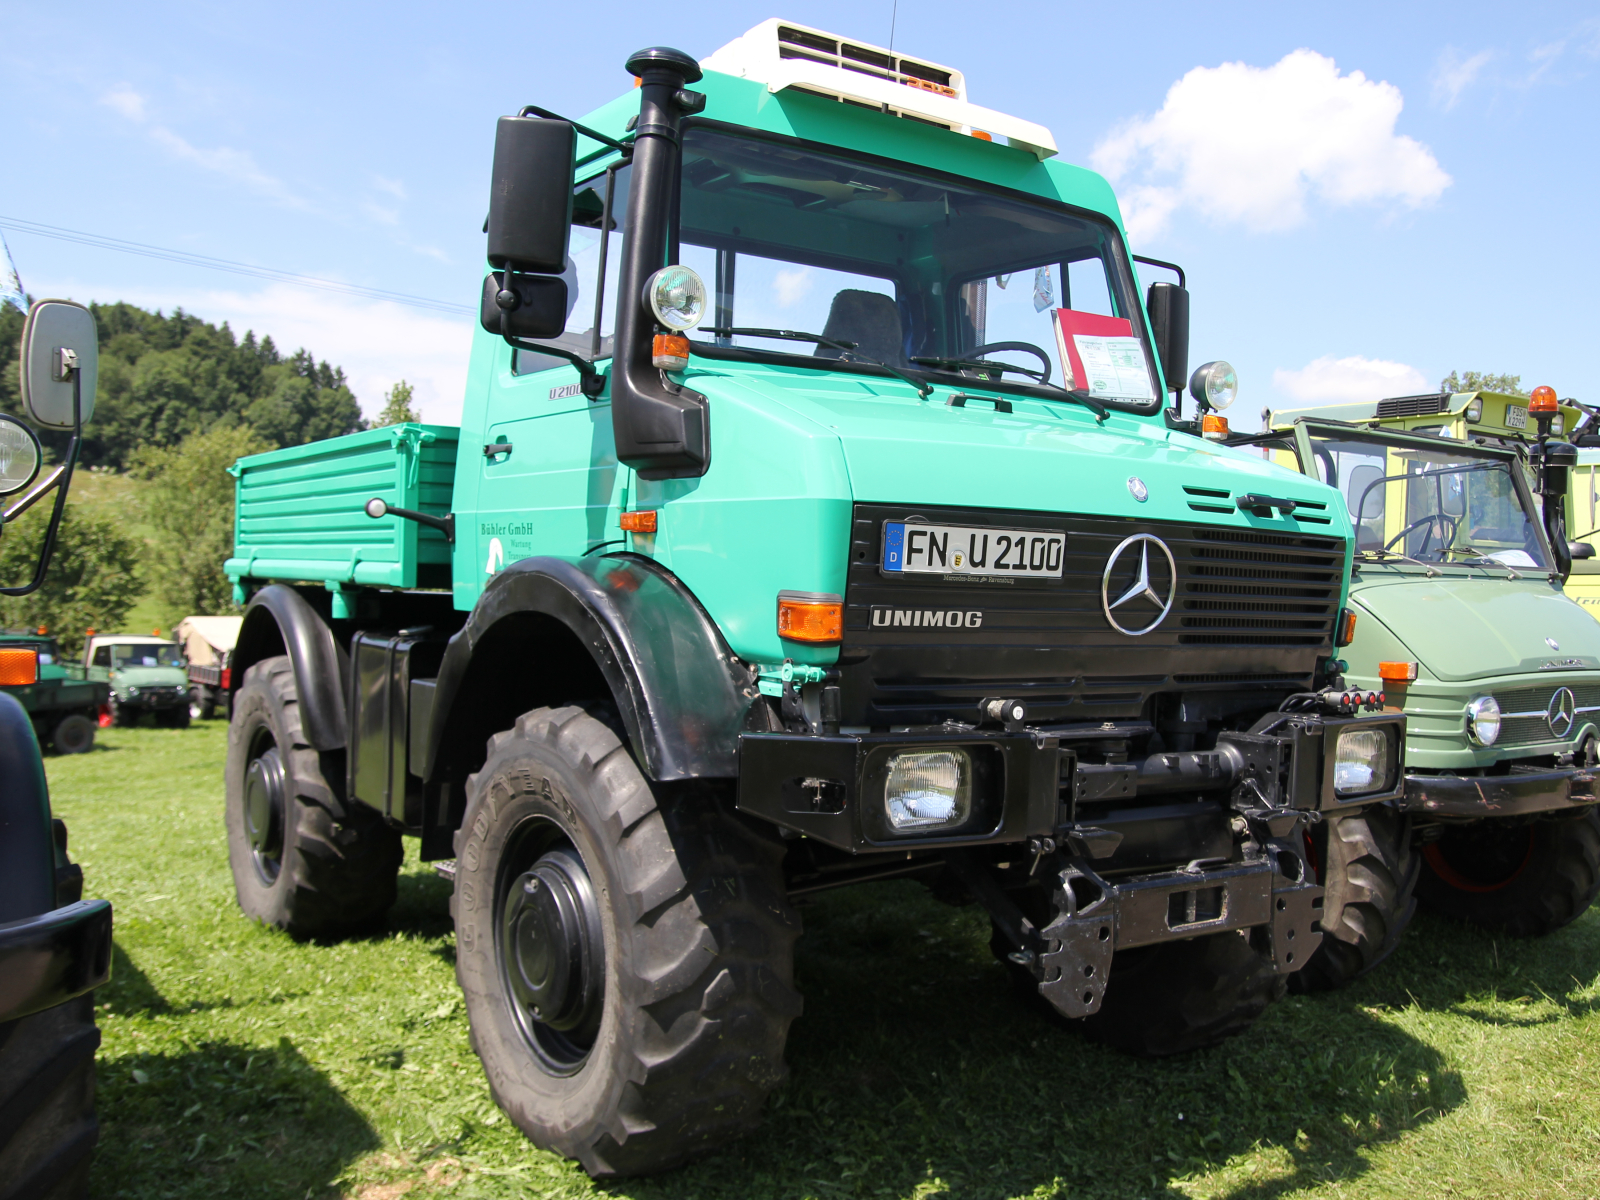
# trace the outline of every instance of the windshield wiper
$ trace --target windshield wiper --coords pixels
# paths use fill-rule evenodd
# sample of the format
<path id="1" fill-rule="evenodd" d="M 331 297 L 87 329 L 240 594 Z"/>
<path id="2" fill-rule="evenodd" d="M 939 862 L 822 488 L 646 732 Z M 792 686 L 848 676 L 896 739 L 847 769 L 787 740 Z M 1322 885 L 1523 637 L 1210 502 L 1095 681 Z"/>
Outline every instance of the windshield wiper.
<path id="1" fill-rule="evenodd" d="M 1386 558 L 1399 559 L 1425 568 L 1428 577 L 1434 577 L 1443 574 L 1433 565 L 1384 548 L 1377 550 L 1359 550 L 1355 552 L 1354 558 L 1365 561 L 1381 562 Z"/>
<path id="2" fill-rule="evenodd" d="M 1481 569 L 1500 568 L 1507 571 L 1509 579 L 1520 580 L 1523 576 L 1510 565 L 1484 554 L 1475 547 L 1467 546 L 1449 547 L 1445 553 L 1470 553 L 1476 556 L 1473 560 L 1462 564 L 1469 567 L 1476 566 Z"/>
<path id="3" fill-rule="evenodd" d="M 748 327 L 701 327 L 705 332 L 724 337 L 745 336 L 800 341 L 834 348 L 846 353 L 854 353 L 856 359 L 882 368 L 916 389 L 920 398 L 925 399 L 934 392 L 932 385 L 919 380 L 891 365 L 860 352 L 856 343 L 829 338 L 821 335 L 789 330 Z"/>
<path id="4" fill-rule="evenodd" d="M 1032 378 L 1038 386 L 1063 395 L 1088 408 L 1102 421 L 1110 417 L 1109 409 L 1085 390 L 1067 389 L 1049 382 L 1047 373 L 1009 363 L 992 360 L 917 356 L 908 360 L 914 363 L 946 368 L 991 369 L 1016 372 Z"/>

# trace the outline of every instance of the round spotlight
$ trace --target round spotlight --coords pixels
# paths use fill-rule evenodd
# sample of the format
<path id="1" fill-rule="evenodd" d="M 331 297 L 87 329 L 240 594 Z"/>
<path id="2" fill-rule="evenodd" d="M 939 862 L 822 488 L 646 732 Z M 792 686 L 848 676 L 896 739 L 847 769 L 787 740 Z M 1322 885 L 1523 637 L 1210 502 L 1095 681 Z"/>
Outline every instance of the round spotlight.
<path id="1" fill-rule="evenodd" d="M 1227 361 L 1217 360 L 1203 364 L 1197 368 L 1191 377 L 1189 388 L 1192 397 L 1201 405 L 1220 410 L 1229 407 L 1238 396 L 1238 380 L 1234 369 Z"/>
<path id="2" fill-rule="evenodd" d="M 704 318 L 707 308 L 707 290 L 701 277 L 691 268 L 681 265 L 674 265 L 659 269 L 651 275 L 644 288 L 644 301 L 659 323 L 671 331 L 682 332 L 695 328 Z"/>
<path id="3" fill-rule="evenodd" d="M 0 413 L 0 495 L 9 495 L 27 488 L 38 475 L 41 463 L 40 443 L 32 430 L 14 418 Z"/>

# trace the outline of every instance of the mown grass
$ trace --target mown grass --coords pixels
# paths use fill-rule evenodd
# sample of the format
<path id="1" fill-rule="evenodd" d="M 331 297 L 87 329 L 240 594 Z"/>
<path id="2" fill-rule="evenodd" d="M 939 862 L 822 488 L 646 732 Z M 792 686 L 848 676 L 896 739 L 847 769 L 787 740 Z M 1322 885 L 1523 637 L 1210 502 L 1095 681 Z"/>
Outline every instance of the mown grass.
<path id="1" fill-rule="evenodd" d="M 94 1170 L 95 1196 L 143 1198 L 616 1196 L 649 1200 L 767 1197 L 1151 1197 L 1600 1196 L 1600 913 L 1542 942 L 1509 942 L 1426 918 L 1378 975 L 1338 995 L 1287 999 L 1244 1036 L 1218 1049 L 1164 1062 L 1135 1061 L 1104 1050 L 1016 1005 L 986 949 L 987 925 L 976 911 L 944 908 L 903 882 L 832 894 L 807 907 L 797 969 L 807 1007 L 788 1044 L 792 1077 L 772 1098 L 762 1129 L 714 1158 L 664 1177 L 596 1187 L 572 1165 L 530 1146 L 494 1108 L 470 1045 L 455 982 L 446 885 L 415 860 L 405 865 L 398 904 L 383 935 L 333 944 L 302 944 L 244 921 L 234 905 L 222 831 L 221 773 L 226 729 L 220 721 L 185 730 L 104 730 L 94 754 L 47 760 L 57 813 L 65 817 L 91 893 L 116 904 L 116 979 L 100 993 L 102 1137 Z"/>

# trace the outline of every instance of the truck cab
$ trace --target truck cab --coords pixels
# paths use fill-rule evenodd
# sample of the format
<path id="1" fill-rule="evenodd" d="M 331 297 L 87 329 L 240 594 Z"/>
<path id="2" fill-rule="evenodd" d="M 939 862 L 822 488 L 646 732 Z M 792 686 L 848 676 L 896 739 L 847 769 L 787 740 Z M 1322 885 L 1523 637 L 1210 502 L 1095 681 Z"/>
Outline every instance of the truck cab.
<path id="1" fill-rule="evenodd" d="M 172 641 L 155 636 L 94 634 L 86 639 L 82 663 L 91 681 L 108 683 L 110 691 L 109 705 L 114 722 L 119 725 L 134 725 L 148 712 L 159 726 L 182 727 L 189 725 L 189 687 L 182 647 Z"/>
<path id="2" fill-rule="evenodd" d="M 1158 1055 L 1205 1045 L 1243 1029 L 1311 961 L 1333 982 L 1371 964 L 1365 949 L 1330 966 L 1318 943 L 1361 940 L 1352 910 L 1325 908 L 1312 827 L 1389 832 L 1382 806 L 1399 795 L 1404 718 L 1343 681 L 1336 663 L 1353 531 L 1335 490 L 1251 454 L 1206 442 L 1181 408 L 1188 346 L 1185 279 L 1144 284 L 1107 181 L 1058 159 L 1047 128 L 973 104 L 958 69 L 774 19 L 704 60 L 655 46 L 625 61 L 638 86 L 576 122 L 531 105 L 498 122 L 480 308 L 460 426 L 403 425 L 240 459 L 233 578 L 246 612 L 233 658 L 227 820 L 237 897 L 250 916 L 301 933 L 330 933 L 382 919 L 406 832 L 453 881 L 459 976 L 495 1095 L 528 1135 L 604 1175 L 656 1170 L 712 1148 L 755 1118 L 799 1006 L 791 972 L 797 901 L 831 888 L 905 877 L 989 916 L 999 969 L 1113 1046 Z"/>

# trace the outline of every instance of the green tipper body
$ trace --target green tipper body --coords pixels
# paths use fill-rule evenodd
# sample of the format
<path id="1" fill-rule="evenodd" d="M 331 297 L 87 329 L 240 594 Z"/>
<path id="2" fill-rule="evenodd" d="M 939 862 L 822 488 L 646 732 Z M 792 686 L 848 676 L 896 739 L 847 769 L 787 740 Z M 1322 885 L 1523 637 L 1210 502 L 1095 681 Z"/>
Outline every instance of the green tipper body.
<path id="1" fill-rule="evenodd" d="M 1248 453 L 1225 448 L 1168 428 L 1162 416 L 1114 412 L 1104 421 L 1076 403 L 1011 396 L 1013 412 L 999 412 L 974 380 L 965 408 L 948 405 L 948 385 L 927 399 L 896 378 L 695 357 L 680 379 L 709 399 L 710 468 L 698 478 L 649 482 L 616 461 L 608 391 L 592 401 L 579 392 L 577 369 L 565 366 L 517 376 L 511 347 L 479 326 L 474 335 L 457 455 L 457 430 L 433 426 L 378 430 L 241 460 L 237 549 L 226 570 L 235 580 L 293 580 L 399 588 L 444 586 L 428 567 L 445 562 L 443 538 L 404 519 L 368 520 L 361 507 L 372 496 L 457 519 L 449 583 L 457 609 L 470 610 L 495 572 L 522 558 L 625 550 L 655 559 L 683 581 L 716 622 L 736 655 L 755 663 L 831 664 L 839 649 L 779 640 L 775 618 L 779 591 L 843 594 L 851 551 L 853 505 L 876 502 L 1055 513 L 1327 536 L 1344 541 L 1347 576 L 1350 523 L 1335 491 Z M 709 98 L 704 117 L 973 179 L 1102 214 L 1122 229 L 1116 197 L 1102 176 L 1033 153 L 799 92 L 711 72 L 695 87 Z M 582 120 L 619 139 L 639 105 L 627 94 Z M 1293 515 L 1257 516 L 1236 507 L 1236 497 L 1250 491 L 1297 501 Z M 578 183 L 616 161 L 612 152 L 580 138 Z M 656 510 L 659 532 L 633 535 L 618 528 L 622 511 Z M 511 452 L 488 456 L 482 447 L 510 442 Z"/>

